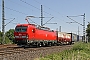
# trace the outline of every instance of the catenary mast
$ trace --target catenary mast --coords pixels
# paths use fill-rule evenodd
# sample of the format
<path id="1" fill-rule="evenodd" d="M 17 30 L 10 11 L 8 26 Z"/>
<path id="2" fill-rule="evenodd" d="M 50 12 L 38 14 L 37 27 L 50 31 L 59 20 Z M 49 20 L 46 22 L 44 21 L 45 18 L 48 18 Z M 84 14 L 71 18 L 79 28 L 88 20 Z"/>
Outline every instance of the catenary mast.
<path id="1" fill-rule="evenodd" d="M 5 21 L 4 16 L 4 0 L 2 0 L 2 35 L 3 33 L 2 40 L 2 44 L 4 44 L 5 38 L 5 24 L 4 19 Z"/>

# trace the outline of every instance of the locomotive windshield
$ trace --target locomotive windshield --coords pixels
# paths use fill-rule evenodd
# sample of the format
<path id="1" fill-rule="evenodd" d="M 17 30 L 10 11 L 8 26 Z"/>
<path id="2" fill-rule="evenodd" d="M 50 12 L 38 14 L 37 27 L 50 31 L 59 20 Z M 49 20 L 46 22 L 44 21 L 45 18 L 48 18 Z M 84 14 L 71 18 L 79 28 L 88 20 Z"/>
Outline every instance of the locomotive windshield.
<path id="1" fill-rule="evenodd" d="M 27 27 L 25 26 L 19 26 L 15 28 L 15 32 L 26 32 L 27 31 Z"/>

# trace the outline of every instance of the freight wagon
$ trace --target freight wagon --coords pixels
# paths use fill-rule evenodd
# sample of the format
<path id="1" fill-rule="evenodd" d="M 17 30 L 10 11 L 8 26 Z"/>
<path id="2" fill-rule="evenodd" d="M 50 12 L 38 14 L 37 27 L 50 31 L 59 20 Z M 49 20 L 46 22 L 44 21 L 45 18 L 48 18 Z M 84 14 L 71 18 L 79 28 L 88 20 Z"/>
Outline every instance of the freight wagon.
<path id="1" fill-rule="evenodd" d="M 79 39 L 79 38 L 77 34 L 71 33 L 67 33 L 71 35 L 71 39 L 72 43 L 74 43 L 80 40 Z"/>
<path id="2" fill-rule="evenodd" d="M 62 44 L 71 44 L 72 40 L 71 39 L 71 34 L 69 34 L 65 32 L 58 32 L 58 42 L 60 42 Z"/>

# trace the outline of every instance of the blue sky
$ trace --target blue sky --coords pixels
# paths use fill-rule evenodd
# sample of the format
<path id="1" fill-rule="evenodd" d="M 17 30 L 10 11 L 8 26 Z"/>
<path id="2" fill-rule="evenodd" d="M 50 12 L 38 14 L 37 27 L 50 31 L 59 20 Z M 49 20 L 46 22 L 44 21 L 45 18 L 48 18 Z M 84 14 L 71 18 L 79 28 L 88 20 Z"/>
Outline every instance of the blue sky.
<path id="1" fill-rule="evenodd" d="M 71 18 L 80 23 L 83 24 L 83 16 L 78 16 L 79 15 L 83 15 L 85 12 L 85 18 L 86 22 L 85 20 L 86 24 L 85 22 L 86 26 L 85 26 L 86 28 L 89 21 L 90 23 L 89 19 L 90 19 L 89 15 L 90 17 L 90 0 L 4 0 L 5 2 L 5 19 L 8 19 L 5 21 L 5 25 L 6 24 L 14 18 L 15 18 L 14 21 L 13 21 L 5 27 L 5 31 L 8 31 L 10 29 L 14 29 L 16 25 L 15 23 L 20 23 L 20 24 L 24 23 L 28 23 L 25 20 L 26 16 L 31 16 L 40 17 L 41 15 L 41 4 L 43 7 L 43 16 L 47 18 L 45 18 L 43 19 L 43 23 L 44 23 L 49 20 L 51 20 L 47 23 L 58 23 L 56 24 L 48 24 L 44 25 L 54 30 L 56 30 L 58 27 L 58 30 L 60 25 L 61 27 L 61 31 L 66 32 L 70 32 L 77 33 L 78 29 L 78 25 L 79 27 L 80 33 L 78 34 L 82 35 L 83 33 L 82 34 L 83 30 L 83 27 L 80 25 L 76 23 L 74 23 L 70 24 L 65 22 L 74 22 L 68 18 L 66 17 L 69 16 L 77 16 L 79 17 L 71 17 Z M 1 23 L 2 25 L 1 21 L 2 23 L 2 0 L 0 0 L 0 14 L 1 12 L 0 17 L 0 24 L 2 27 Z M 33 21 L 37 23 L 38 24 L 40 24 L 40 18 L 31 18 L 32 21 L 28 20 L 30 21 L 29 22 L 33 23 L 31 22 Z M 55 17 L 52 19 L 50 18 Z"/>

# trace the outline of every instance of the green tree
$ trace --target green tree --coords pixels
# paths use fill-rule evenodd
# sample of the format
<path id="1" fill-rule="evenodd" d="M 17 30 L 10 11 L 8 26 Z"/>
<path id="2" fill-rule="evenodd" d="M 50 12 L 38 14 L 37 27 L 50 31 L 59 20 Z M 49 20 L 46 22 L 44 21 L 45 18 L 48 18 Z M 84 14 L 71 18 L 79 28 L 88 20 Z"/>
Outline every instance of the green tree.
<path id="1" fill-rule="evenodd" d="M 6 37 L 10 38 L 8 39 L 11 40 L 13 43 L 14 39 L 14 29 L 11 29 L 5 33 Z"/>
<path id="2" fill-rule="evenodd" d="M 90 42 L 90 22 L 87 26 L 86 32 L 88 37 L 88 41 Z"/>
<path id="3" fill-rule="evenodd" d="M 12 37 L 14 30 L 15 29 L 11 29 L 5 33 L 5 39 L 4 44 L 11 44 L 13 40 L 14 36 Z M 3 35 L 1 31 L 0 32 L 0 44 L 4 43 L 3 42 L 2 40 L 3 38 L 2 37 Z M 10 36 L 10 34 L 11 34 L 11 35 Z M 11 37 L 11 38 L 10 39 L 10 37 Z"/>
<path id="4" fill-rule="evenodd" d="M 2 41 L 2 32 L 0 30 L 0 44 Z"/>

